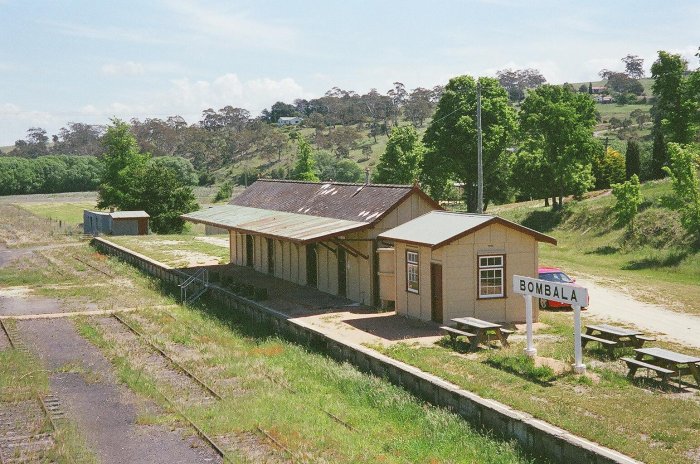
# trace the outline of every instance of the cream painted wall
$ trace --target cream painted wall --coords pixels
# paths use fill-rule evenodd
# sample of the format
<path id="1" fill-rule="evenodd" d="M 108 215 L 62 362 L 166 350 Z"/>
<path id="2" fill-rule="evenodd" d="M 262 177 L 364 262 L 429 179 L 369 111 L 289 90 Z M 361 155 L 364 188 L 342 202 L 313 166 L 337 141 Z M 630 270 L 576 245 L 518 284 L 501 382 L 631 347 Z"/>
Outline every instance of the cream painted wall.
<path id="1" fill-rule="evenodd" d="M 510 288 L 513 274 L 536 277 L 538 264 L 538 242 L 531 236 L 499 224 L 494 224 L 436 250 L 423 246 L 415 246 L 396 242 L 396 300 L 395 304 L 397 313 L 424 320 L 431 320 L 430 269 L 430 262 L 440 263 L 443 267 L 443 323 L 453 318 L 469 316 L 495 322 L 522 322 L 525 318 L 523 297 L 513 294 Z M 488 254 L 505 254 L 505 298 L 477 299 L 477 256 Z M 407 250 L 419 251 L 419 295 L 406 291 L 406 272 L 405 255 Z M 535 306 L 534 318 L 538 318 L 538 310 Z"/>

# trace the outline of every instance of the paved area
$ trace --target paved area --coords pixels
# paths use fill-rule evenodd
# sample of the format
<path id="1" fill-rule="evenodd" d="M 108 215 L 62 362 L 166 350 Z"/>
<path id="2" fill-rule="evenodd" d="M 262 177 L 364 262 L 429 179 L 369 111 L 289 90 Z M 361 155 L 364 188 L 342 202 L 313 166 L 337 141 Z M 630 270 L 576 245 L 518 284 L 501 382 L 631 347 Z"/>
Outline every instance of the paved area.
<path id="1" fill-rule="evenodd" d="M 588 311 L 584 312 L 584 317 L 594 317 L 601 319 L 633 325 L 639 328 L 653 333 L 662 338 L 680 343 L 690 347 L 700 348 L 700 317 L 689 314 L 676 312 L 658 305 L 642 302 L 621 291 L 601 286 L 589 280 L 583 279 L 578 279 L 577 283 L 589 289 L 590 305 Z"/>
<path id="2" fill-rule="evenodd" d="M 137 420 L 140 412 L 157 412 L 157 406 L 140 402 L 137 396 L 126 387 L 117 383 L 111 364 L 98 350 L 78 334 L 72 321 L 66 319 L 18 321 L 18 329 L 27 346 L 38 355 L 48 370 L 52 371 L 50 378 L 50 389 L 61 401 L 67 416 L 77 423 L 87 442 L 103 464 L 141 463 L 184 464 L 192 463 L 221 462 L 210 448 L 188 432 L 161 426 L 141 425 Z"/>

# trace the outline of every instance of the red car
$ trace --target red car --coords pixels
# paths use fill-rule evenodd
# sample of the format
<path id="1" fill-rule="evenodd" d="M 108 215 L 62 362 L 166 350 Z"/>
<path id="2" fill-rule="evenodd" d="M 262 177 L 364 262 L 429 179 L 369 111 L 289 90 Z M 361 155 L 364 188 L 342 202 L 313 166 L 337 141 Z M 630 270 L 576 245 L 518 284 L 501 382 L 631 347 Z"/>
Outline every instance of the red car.
<path id="1" fill-rule="evenodd" d="M 540 267 L 538 270 L 539 278 L 545 280 L 557 283 L 575 283 L 575 279 L 571 278 L 559 268 L 551 267 Z M 570 308 L 571 304 L 562 303 L 555 301 L 548 300 L 540 298 L 539 301 L 539 306 L 541 309 L 554 308 Z M 582 309 L 586 309 L 584 306 Z"/>

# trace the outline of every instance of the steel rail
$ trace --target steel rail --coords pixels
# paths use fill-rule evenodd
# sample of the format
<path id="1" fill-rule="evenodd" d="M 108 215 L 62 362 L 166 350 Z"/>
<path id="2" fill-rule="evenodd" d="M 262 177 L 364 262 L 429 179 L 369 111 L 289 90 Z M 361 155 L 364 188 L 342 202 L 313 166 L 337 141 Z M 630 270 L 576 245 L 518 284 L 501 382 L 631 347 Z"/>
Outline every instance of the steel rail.
<path id="1" fill-rule="evenodd" d="M 148 344 L 149 347 L 156 351 L 170 362 L 170 363 L 187 376 L 193 380 L 201 387 L 216 399 L 221 401 L 222 397 L 197 376 L 186 368 L 177 362 L 164 351 L 153 343 L 153 342 L 123 319 L 116 313 L 113 313 L 113 317 L 141 339 Z"/>

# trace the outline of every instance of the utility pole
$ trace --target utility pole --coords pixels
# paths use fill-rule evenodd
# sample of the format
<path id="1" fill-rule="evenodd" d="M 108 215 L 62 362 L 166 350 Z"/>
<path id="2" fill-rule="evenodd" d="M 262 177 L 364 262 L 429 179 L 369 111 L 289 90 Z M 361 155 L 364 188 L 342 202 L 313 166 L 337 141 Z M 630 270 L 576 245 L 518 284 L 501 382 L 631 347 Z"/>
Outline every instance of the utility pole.
<path id="1" fill-rule="evenodd" d="M 478 154 L 477 161 L 477 172 L 478 176 L 477 195 L 477 213 L 483 213 L 483 171 L 482 148 L 482 135 L 481 112 L 481 86 L 479 80 L 477 80 L 477 133 L 478 137 L 477 144 L 477 150 Z"/>

